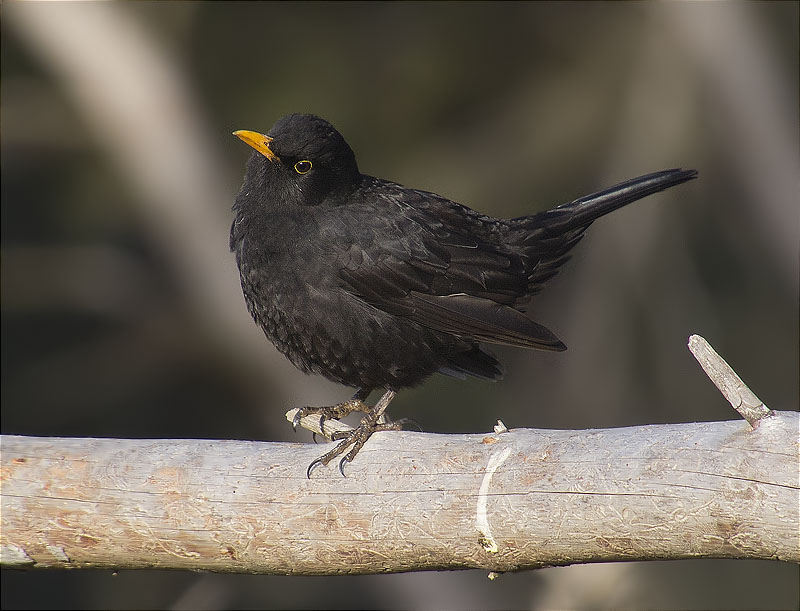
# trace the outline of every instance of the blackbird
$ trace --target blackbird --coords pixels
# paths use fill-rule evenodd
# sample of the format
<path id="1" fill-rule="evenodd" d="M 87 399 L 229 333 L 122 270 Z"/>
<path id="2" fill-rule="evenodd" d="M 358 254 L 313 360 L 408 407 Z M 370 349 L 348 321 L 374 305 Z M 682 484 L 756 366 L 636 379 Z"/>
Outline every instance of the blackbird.
<path id="1" fill-rule="evenodd" d="M 358 389 L 350 400 L 333 406 L 300 408 L 294 420 L 295 429 L 303 415 L 318 414 L 321 422 L 357 411 L 366 413 L 357 429 L 329 436 L 340 443 L 309 465 L 307 473 L 345 453 L 338 466 L 342 473 L 374 431 L 399 429 L 402 422 L 387 422 L 383 413 L 397 390 L 419 384 L 434 373 L 494 380 L 502 377 L 502 366 L 481 343 L 560 351 L 567 347 L 549 330 L 523 314 L 530 300 L 568 259 L 567 254 L 594 220 L 631 202 L 694 178 L 697 171 L 674 169 L 644 175 L 540 213 L 512 219 L 495 219 L 438 195 L 360 173 L 353 151 L 339 132 L 326 120 L 310 114 L 290 114 L 279 119 L 266 135 L 244 130 L 233 133 L 256 150 L 248 160 L 244 182 L 235 200 L 229 248 L 235 253 L 247 308 L 264 333 L 297 368 Z M 385 391 L 373 408 L 363 403 L 374 388 Z"/>

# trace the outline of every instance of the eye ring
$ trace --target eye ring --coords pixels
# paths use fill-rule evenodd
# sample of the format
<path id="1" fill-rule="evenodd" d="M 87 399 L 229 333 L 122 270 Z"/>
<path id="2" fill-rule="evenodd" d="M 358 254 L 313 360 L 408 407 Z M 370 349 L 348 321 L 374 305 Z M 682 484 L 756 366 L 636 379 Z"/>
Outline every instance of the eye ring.
<path id="1" fill-rule="evenodd" d="M 299 160 L 294 165 L 294 169 L 298 174 L 303 175 L 308 173 L 312 168 L 312 162 L 308 160 Z"/>

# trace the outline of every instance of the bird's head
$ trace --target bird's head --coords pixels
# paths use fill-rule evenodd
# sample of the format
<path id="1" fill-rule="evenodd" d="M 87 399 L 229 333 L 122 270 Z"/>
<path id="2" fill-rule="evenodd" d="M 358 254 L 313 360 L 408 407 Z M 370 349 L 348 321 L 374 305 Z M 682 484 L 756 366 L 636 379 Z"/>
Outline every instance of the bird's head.
<path id="1" fill-rule="evenodd" d="M 316 116 L 307 114 L 290 114 L 279 119 L 265 135 L 253 131 L 241 130 L 233 133 L 255 150 L 248 163 L 244 187 L 254 196 L 267 198 L 264 202 L 272 206 L 313 206 L 325 203 L 333 203 L 354 188 L 360 176 L 353 151 L 338 131 L 328 122 Z"/>

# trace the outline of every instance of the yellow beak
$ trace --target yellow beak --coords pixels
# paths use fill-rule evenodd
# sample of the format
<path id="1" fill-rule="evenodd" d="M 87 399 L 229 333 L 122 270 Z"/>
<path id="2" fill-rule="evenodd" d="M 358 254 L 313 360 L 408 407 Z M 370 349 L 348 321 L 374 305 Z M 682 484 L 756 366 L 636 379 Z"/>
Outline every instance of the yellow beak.
<path id="1" fill-rule="evenodd" d="M 245 130 L 239 130 L 232 133 L 250 146 L 273 162 L 279 161 L 278 156 L 269 148 L 269 144 L 273 139 L 265 135 L 260 134 L 256 132 Z"/>

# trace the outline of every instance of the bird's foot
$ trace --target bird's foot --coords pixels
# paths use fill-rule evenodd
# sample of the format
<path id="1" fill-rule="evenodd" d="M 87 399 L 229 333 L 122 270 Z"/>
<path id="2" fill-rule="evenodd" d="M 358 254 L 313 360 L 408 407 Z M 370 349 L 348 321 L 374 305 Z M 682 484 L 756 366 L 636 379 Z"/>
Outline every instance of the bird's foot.
<path id="1" fill-rule="evenodd" d="M 332 436 L 325 433 L 324 424 L 326 420 L 334 419 L 338 420 L 346 416 L 355 411 L 368 413 L 373 409 L 369 407 L 363 402 L 367 397 L 370 391 L 362 391 L 360 388 L 350 399 L 346 401 L 333 406 L 311 407 L 304 407 L 297 410 L 292 420 L 292 426 L 295 432 L 303 417 L 311 415 L 320 415 L 319 428 L 322 435 L 332 440 Z M 316 443 L 316 434 L 314 434 L 314 440 Z"/>
<path id="2" fill-rule="evenodd" d="M 385 410 L 395 393 L 391 391 L 387 391 L 373 408 L 369 409 L 361 403 L 366 413 L 357 427 L 348 432 L 333 432 L 330 437 L 332 441 L 340 442 L 331 450 L 312 462 L 307 468 L 307 476 L 310 480 L 311 474 L 315 468 L 321 465 L 326 465 L 335 458 L 347 452 L 339 463 L 339 472 L 344 476 L 344 466 L 348 463 L 352 462 L 357 454 L 374 432 L 397 430 L 402 430 L 402 421 L 394 422 L 386 422 L 384 415 Z M 333 406 L 334 410 L 341 406 Z M 349 413 L 356 410 L 352 409 Z"/>

